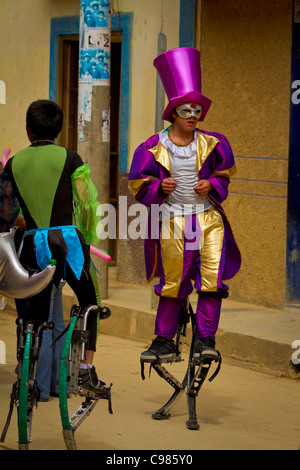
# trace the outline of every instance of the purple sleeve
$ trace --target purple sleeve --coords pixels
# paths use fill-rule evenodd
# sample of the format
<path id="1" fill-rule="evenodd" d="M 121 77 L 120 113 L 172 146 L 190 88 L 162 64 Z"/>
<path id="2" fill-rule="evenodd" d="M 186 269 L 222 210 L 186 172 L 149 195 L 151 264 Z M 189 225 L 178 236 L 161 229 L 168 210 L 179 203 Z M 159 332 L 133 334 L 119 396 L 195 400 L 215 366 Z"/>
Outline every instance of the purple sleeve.
<path id="1" fill-rule="evenodd" d="M 131 191 L 138 202 L 142 203 L 148 207 L 152 204 L 163 204 L 165 196 L 160 190 L 160 184 L 162 180 L 160 173 L 158 164 L 156 162 L 153 154 L 149 150 L 157 145 L 158 141 L 158 135 L 152 137 L 138 147 L 134 153 L 132 162 L 128 178 L 129 184 Z"/>
<path id="2" fill-rule="evenodd" d="M 228 187 L 230 183 L 230 178 L 235 172 L 235 163 L 234 158 L 231 147 L 228 141 L 224 136 L 220 134 L 214 133 L 220 142 L 216 146 L 212 153 L 210 162 L 211 166 L 211 173 L 208 179 L 213 187 L 209 194 L 209 198 L 215 203 L 220 204 L 227 198 L 228 194 Z"/>

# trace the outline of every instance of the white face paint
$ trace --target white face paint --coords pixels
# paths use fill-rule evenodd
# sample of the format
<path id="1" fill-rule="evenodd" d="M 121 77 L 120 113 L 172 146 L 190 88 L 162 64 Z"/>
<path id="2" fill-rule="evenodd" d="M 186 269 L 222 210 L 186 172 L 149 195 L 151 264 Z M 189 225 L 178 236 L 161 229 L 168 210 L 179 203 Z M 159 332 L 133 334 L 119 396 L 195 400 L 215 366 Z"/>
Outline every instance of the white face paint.
<path id="1" fill-rule="evenodd" d="M 176 110 L 177 113 L 181 118 L 188 119 L 194 116 L 196 120 L 199 120 L 201 116 L 202 112 L 202 106 L 198 104 L 194 103 L 186 103 L 177 107 Z"/>

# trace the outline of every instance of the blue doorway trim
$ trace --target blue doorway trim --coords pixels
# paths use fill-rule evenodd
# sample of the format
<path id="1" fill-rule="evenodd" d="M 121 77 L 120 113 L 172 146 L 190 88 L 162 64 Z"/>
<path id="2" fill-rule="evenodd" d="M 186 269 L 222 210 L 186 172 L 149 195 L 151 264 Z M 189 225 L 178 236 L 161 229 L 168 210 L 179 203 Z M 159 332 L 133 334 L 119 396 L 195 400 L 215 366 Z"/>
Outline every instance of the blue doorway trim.
<path id="1" fill-rule="evenodd" d="M 121 82 L 120 105 L 120 131 L 119 154 L 119 173 L 127 173 L 128 161 L 128 138 L 129 130 L 130 108 L 130 73 L 131 51 L 131 41 L 132 19 L 132 13 L 121 13 L 112 15 L 111 22 L 111 31 L 122 31 L 122 45 L 121 68 Z"/>
<path id="2" fill-rule="evenodd" d="M 50 59 L 49 82 L 49 99 L 56 102 L 57 96 L 58 70 L 59 44 L 60 38 L 66 35 L 75 34 L 79 34 L 79 16 L 75 16 L 71 17 L 55 18 L 51 19 L 50 46 Z"/>
<path id="3" fill-rule="evenodd" d="M 120 128 L 119 157 L 119 173 L 127 173 L 128 157 L 128 143 L 129 121 L 130 70 L 131 50 L 132 13 L 121 13 L 112 15 L 111 20 L 111 31 L 122 31 L 122 48 L 121 79 L 120 102 L 120 120 L 122 124 Z M 56 102 L 57 96 L 58 70 L 59 42 L 60 38 L 66 35 L 75 34 L 79 34 L 79 16 L 70 16 L 72 17 L 54 18 L 51 21 L 50 48 L 49 92 L 49 99 Z"/>
<path id="4" fill-rule="evenodd" d="M 290 104 L 290 129 L 289 152 L 289 166 L 288 189 L 287 220 L 287 258 L 286 266 L 287 270 L 286 289 L 286 298 L 287 302 L 296 302 L 300 303 L 300 136 L 299 132 L 300 124 L 300 88 L 299 84 L 300 76 L 300 57 L 299 53 L 300 47 L 300 23 L 293 22 L 292 33 L 292 50 L 291 73 L 291 80 L 292 98 Z"/>
<path id="5" fill-rule="evenodd" d="M 179 47 L 194 47 L 195 25 L 195 0 L 180 0 L 180 14 L 179 37 Z"/>

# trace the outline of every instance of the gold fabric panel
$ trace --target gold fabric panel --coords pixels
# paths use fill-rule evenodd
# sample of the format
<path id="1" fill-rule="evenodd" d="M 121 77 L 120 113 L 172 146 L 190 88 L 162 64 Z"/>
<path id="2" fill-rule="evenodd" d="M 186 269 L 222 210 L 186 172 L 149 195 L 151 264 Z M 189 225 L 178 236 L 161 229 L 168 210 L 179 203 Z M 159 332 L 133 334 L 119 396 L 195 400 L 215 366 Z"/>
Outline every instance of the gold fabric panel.
<path id="1" fill-rule="evenodd" d="M 219 141 L 216 137 L 207 135 L 200 132 L 198 132 L 197 135 L 197 168 L 198 172 L 199 172 L 204 162 L 219 142 Z"/>
<path id="2" fill-rule="evenodd" d="M 161 244 L 161 252 L 162 262 L 166 280 L 166 285 L 162 288 L 161 296 L 168 297 L 177 298 L 183 272 L 184 233 L 184 217 L 180 216 L 165 220 L 162 221 L 161 236 L 160 240 Z"/>
<path id="3" fill-rule="evenodd" d="M 216 137 L 207 135 L 197 131 L 197 168 L 198 172 L 199 172 L 204 162 L 219 142 L 219 141 Z M 163 146 L 160 141 L 154 148 L 148 150 L 154 155 L 155 160 L 163 166 L 171 173 L 171 167 L 169 154 L 167 149 Z"/>
<path id="4" fill-rule="evenodd" d="M 198 221 L 202 231 L 202 235 L 199 241 L 201 282 L 202 286 L 202 291 L 213 292 L 217 291 L 217 284 L 224 237 L 224 227 L 221 214 L 215 208 L 211 208 L 204 212 L 197 214 Z M 184 216 L 178 216 L 168 220 L 162 221 L 161 241 L 161 255 L 163 267 L 165 275 L 165 285 L 162 290 L 161 296 L 168 297 L 177 298 L 182 279 L 183 271 L 184 239 Z"/>
<path id="5" fill-rule="evenodd" d="M 203 238 L 200 239 L 200 259 L 201 279 L 202 287 L 201 291 L 217 291 L 217 286 L 218 276 L 223 244 L 224 232 L 224 226 L 221 214 L 215 208 L 211 208 L 206 211 L 197 215 L 200 226 L 203 233 Z"/>
<path id="6" fill-rule="evenodd" d="M 159 142 L 154 148 L 148 150 L 154 155 L 155 160 L 163 166 L 171 173 L 171 167 L 169 154 L 167 149 L 162 145 L 160 141 Z"/>
<path id="7" fill-rule="evenodd" d="M 213 172 L 211 176 L 213 177 L 216 176 L 220 176 L 230 178 L 235 174 L 237 170 L 236 169 L 236 165 L 234 165 L 234 166 L 226 170 L 221 171 L 217 171 Z"/>
<path id="8" fill-rule="evenodd" d="M 135 197 L 143 185 L 144 183 L 149 182 L 155 180 L 157 180 L 158 179 L 152 176 L 148 176 L 150 177 L 133 180 L 129 180 L 128 182 L 128 186 L 130 191 Z"/>

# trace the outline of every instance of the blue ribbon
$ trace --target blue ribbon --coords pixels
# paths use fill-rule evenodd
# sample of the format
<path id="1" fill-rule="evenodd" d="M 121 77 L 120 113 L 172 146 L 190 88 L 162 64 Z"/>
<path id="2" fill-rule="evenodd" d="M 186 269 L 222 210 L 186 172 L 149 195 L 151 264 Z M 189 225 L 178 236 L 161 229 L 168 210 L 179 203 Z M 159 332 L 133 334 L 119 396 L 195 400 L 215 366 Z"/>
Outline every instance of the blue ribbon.
<path id="1" fill-rule="evenodd" d="M 34 240 L 36 248 L 36 256 L 38 265 L 42 271 L 49 265 L 52 258 L 52 254 L 48 242 L 48 231 L 51 230 L 60 229 L 68 249 L 66 260 L 78 280 L 80 279 L 84 263 L 84 256 L 81 243 L 76 230 L 76 226 L 72 225 L 68 225 L 66 226 L 59 226 L 46 228 L 34 229 L 27 231 L 26 234 L 35 233 Z"/>

